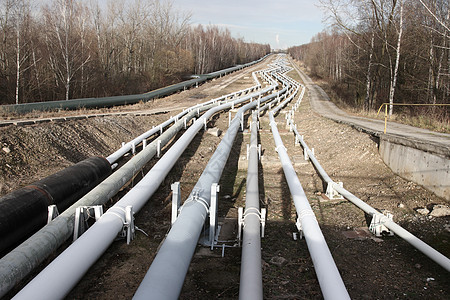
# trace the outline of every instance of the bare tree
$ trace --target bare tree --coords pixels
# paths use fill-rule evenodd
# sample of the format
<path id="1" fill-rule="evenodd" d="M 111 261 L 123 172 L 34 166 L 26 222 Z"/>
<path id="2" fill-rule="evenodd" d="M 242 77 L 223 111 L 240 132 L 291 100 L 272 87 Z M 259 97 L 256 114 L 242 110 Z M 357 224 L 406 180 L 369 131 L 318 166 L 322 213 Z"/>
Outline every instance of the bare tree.
<path id="1" fill-rule="evenodd" d="M 68 100 L 70 96 L 72 80 L 77 72 L 85 65 L 89 62 L 90 57 L 82 58 L 81 55 L 82 40 L 76 30 L 76 16 L 81 13 L 77 4 L 74 0 L 55 0 L 52 7 L 47 7 L 44 12 L 46 24 L 49 30 L 46 33 L 45 39 L 50 56 L 49 64 L 54 72 L 57 79 L 64 85 L 65 93 L 65 99 Z"/>
<path id="2" fill-rule="evenodd" d="M 12 53 L 10 53 L 10 49 L 14 47 L 11 40 L 14 31 L 13 28 L 13 12 L 15 1 L 13 0 L 5 0 L 0 2 L 0 25 L 1 33 L 0 66 L 0 75 L 2 79 L 0 83 L 4 92 L 4 96 L 8 97 L 10 70 L 11 61 L 10 61 Z"/>
<path id="3" fill-rule="evenodd" d="M 391 115 L 394 102 L 415 103 L 447 103 L 450 95 L 450 36 L 448 32 L 450 15 L 449 11 L 450 7 L 449 2 L 444 0 L 322 0 L 323 6 L 330 15 L 329 19 L 332 29 L 318 34 L 307 44 L 289 49 L 289 53 L 298 59 L 302 59 L 313 74 L 328 79 L 336 93 L 349 104 L 358 106 L 362 103 L 364 109 L 373 108 L 377 104 L 388 102 L 389 110 Z M 405 109 L 399 107 L 397 112 L 424 113 L 418 109 L 409 108 Z M 448 120 L 448 111 L 442 109 L 439 115 Z M 348 44 L 338 43 L 339 36 L 347 38 Z M 363 103 L 358 100 L 364 88 L 365 94 Z M 335 33 L 336 26 L 340 30 Z"/>
<path id="4" fill-rule="evenodd" d="M 23 72 L 27 69 L 31 67 L 31 65 L 24 69 L 23 65 L 27 60 L 29 58 L 30 54 L 27 48 L 28 41 L 22 41 L 23 37 L 22 35 L 25 31 L 29 30 L 29 26 L 31 7 L 30 1 L 26 0 L 17 0 L 15 3 L 15 19 L 16 47 L 16 77 L 15 100 L 16 104 L 20 103 L 19 102 L 19 92 L 21 76 Z"/>
<path id="5" fill-rule="evenodd" d="M 444 33 L 442 34 L 449 35 L 450 33 L 449 18 L 449 10 L 447 5 L 447 16 L 444 21 L 444 19 L 439 17 L 436 13 L 431 10 L 427 4 L 425 4 L 423 0 L 419 0 L 419 1 L 431 16 L 444 28 Z"/>
<path id="6" fill-rule="evenodd" d="M 403 29 L 403 0 L 399 0 L 400 2 L 400 13 L 399 11 L 400 16 L 398 34 L 396 51 L 396 55 L 395 66 L 393 72 L 391 76 L 391 81 L 389 97 L 389 116 L 392 116 L 395 90 L 398 76 L 398 69 L 400 60 L 401 46 L 402 37 Z"/>
<path id="7" fill-rule="evenodd" d="M 32 2 L 32 0 L 0 0 L 0 101 L 7 103 L 15 103 L 91 96 L 89 97 L 135 93 L 142 92 L 178 81 L 188 75 L 196 72 L 205 73 L 258 58 L 270 51 L 268 45 L 246 43 L 241 39 L 232 38 L 229 31 L 216 26 L 194 28 L 190 26 L 190 14 L 175 10 L 170 1 L 164 0 L 107 0 L 100 5 L 99 0 L 53 0 Z"/>
<path id="8" fill-rule="evenodd" d="M 366 73 L 365 76 L 365 95 L 363 105 L 364 110 L 369 110 L 370 105 L 372 81 L 372 71 L 374 63 L 373 61 L 375 41 L 375 34 L 374 21 L 377 8 L 373 0 L 364 1 L 344 0 L 340 1 L 322 0 L 321 3 L 323 8 L 331 14 L 328 20 L 330 21 L 332 25 L 340 28 L 351 44 L 357 48 L 362 54 L 368 56 Z M 363 30 L 357 30 L 361 23 L 364 23 Z M 367 37 L 367 31 L 369 31 L 369 40 Z M 359 17 L 355 18 L 355 13 Z"/>

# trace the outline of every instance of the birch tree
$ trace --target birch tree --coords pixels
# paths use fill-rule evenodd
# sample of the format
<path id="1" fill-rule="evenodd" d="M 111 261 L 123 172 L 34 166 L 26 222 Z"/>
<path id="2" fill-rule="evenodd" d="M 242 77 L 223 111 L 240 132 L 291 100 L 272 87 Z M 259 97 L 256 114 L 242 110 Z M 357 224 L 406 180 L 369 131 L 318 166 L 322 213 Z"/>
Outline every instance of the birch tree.
<path id="1" fill-rule="evenodd" d="M 77 4 L 74 0 L 55 0 L 51 7 L 47 7 L 44 11 L 45 17 L 45 23 L 48 29 L 45 35 L 45 41 L 50 55 L 49 62 L 51 68 L 55 73 L 57 83 L 61 82 L 64 87 L 66 101 L 70 98 L 72 80 L 77 72 L 89 62 L 90 56 L 84 58 L 81 54 L 82 40 L 76 30 L 76 18 L 81 12 Z"/>
<path id="2" fill-rule="evenodd" d="M 400 2 L 400 9 L 399 7 L 400 13 L 399 11 L 400 16 L 397 42 L 395 66 L 393 72 L 391 72 L 391 81 L 389 97 L 389 116 L 392 116 L 395 90 L 397 81 L 399 64 L 401 51 L 401 45 L 403 29 L 403 0 L 399 0 Z"/>
<path id="3" fill-rule="evenodd" d="M 9 89 L 9 85 L 11 58 L 12 52 L 9 50 L 15 46 L 12 43 L 11 38 L 14 34 L 13 26 L 13 12 L 15 4 L 15 0 L 5 0 L 0 2 L 0 28 L 1 32 L 0 67 L 0 73 L 1 79 L 0 84 L 2 88 L 4 96 L 8 99 Z"/>
<path id="4" fill-rule="evenodd" d="M 26 48 L 26 43 L 29 41 L 23 41 L 23 37 L 22 35 L 29 27 L 28 21 L 29 21 L 31 7 L 30 6 L 30 2 L 25 0 L 17 0 L 15 3 L 15 23 L 16 45 L 15 49 L 16 51 L 16 78 L 15 99 L 15 103 L 19 105 L 19 92 L 21 76 L 23 72 L 22 66 L 29 56 L 29 54 Z"/>

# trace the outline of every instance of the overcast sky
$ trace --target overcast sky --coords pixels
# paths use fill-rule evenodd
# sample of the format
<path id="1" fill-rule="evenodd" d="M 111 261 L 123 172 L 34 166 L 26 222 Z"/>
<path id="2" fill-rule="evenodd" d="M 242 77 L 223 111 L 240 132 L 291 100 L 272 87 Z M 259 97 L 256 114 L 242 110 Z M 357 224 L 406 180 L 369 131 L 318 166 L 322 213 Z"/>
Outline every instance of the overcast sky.
<path id="1" fill-rule="evenodd" d="M 243 37 L 246 42 L 269 43 L 273 49 L 286 48 L 291 46 L 304 44 L 309 42 L 312 36 L 323 30 L 325 26 L 322 22 L 323 18 L 323 12 L 316 6 L 319 0 L 172 0 L 174 8 L 192 13 L 191 23 L 207 25 L 210 24 L 227 27 L 231 32 L 234 37 Z"/>

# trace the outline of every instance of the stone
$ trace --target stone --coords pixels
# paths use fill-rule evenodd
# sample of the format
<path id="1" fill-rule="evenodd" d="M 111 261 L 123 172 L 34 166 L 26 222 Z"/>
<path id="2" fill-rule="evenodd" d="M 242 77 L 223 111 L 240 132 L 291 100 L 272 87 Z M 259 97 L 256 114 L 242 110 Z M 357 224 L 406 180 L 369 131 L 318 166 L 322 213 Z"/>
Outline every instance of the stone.
<path id="1" fill-rule="evenodd" d="M 430 214 L 431 216 L 436 217 L 440 217 L 449 216 L 450 214 L 450 209 L 448 206 L 442 205 L 435 205 L 433 208 L 433 209 Z"/>
<path id="2" fill-rule="evenodd" d="M 6 153 L 8 154 L 12 151 L 7 147 L 3 147 L 2 150 Z"/>
<path id="3" fill-rule="evenodd" d="M 426 208 L 418 208 L 420 209 L 416 209 L 416 212 L 422 215 L 427 215 L 430 211 Z"/>
<path id="4" fill-rule="evenodd" d="M 209 128 L 207 131 L 207 133 L 212 135 L 218 137 L 220 136 L 222 132 L 219 128 L 215 127 L 213 128 Z"/>
<path id="5" fill-rule="evenodd" d="M 271 258 L 270 263 L 274 265 L 281 266 L 285 265 L 287 262 L 288 261 L 284 258 L 280 256 L 275 256 Z"/>
<path id="6" fill-rule="evenodd" d="M 403 203 L 399 203 L 401 204 L 398 204 L 398 208 L 404 208 L 405 207 Z"/>

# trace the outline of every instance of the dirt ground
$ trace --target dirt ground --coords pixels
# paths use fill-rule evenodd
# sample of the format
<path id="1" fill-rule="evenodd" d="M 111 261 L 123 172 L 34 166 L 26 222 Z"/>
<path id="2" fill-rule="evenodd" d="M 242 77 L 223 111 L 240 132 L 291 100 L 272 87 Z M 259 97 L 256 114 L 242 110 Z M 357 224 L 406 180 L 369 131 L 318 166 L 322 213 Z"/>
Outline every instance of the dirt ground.
<path id="1" fill-rule="evenodd" d="M 351 297 L 355 299 L 448 299 L 450 294 L 450 274 L 396 235 L 377 238 L 367 233 L 367 220 L 363 212 L 346 200 L 326 200 L 322 181 L 311 164 L 303 159 L 303 150 L 294 144 L 294 135 L 285 128 L 284 115 L 282 111 L 277 117 L 278 127 L 302 185 L 311 204 L 340 273 Z M 417 214 L 416 208 L 448 203 L 426 190 L 393 174 L 378 155 L 377 140 L 350 127 L 322 118 L 310 110 L 307 92 L 295 116 L 295 122 L 309 147 L 314 148 L 316 157 L 333 180 L 343 182 L 345 188 L 377 209 L 385 209 L 393 213 L 395 221 L 448 257 L 450 253 L 449 217 L 436 218 Z M 0 128 L 2 148 L 9 148 L 9 152 L 0 150 L 0 169 L 1 195 L 50 174 L 91 155 L 108 155 L 120 147 L 121 142 L 127 141 L 167 119 L 168 115 L 162 114 L 148 117 L 109 117 L 18 127 L 11 126 Z M 170 226 L 171 183 L 181 181 L 182 201 L 188 196 L 218 144 L 221 138 L 201 131 L 173 168 L 159 189 L 147 204 L 136 216 L 135 224 L 149 235 L 138 232 L 130 246 L 123 241 L 116 241 L 69 294 L 66 299 L 130 299 L 141 282 Z M 268 117 L 265 113 L 260 120 L 259 137 L 263 152 L 260 168 L 260 204 L 268 210 L 265 236 L 262 241 L 264 299 L 321 299 L 322 296 L 305 241 L 292 239 L 295 228 L 295 211 L 277 154 L 269 127 Z M 180 299 L 237 299 L 239 294 L 240 248 L 235 246 L 236 242 L 233 227 L 223 239 L 227 239 L 224 258 L 221 248 L 211 250 L 199 246 L 189 268 Z M 225 226 L 236 225 L 237 208 L 245 204 L 245 150 L 250 138 L 246 130 L 238 134 L 220 183 L 219 215 Z M 186 91 L 151 103 L 137 105 L 133 110 L 152 109 L 169 106 L 188 106 L 252 85 L 251 68 Z M 208 125 L 226 131 L 228 123 L 228 112 L 215 117 Z M 298 80 L 296 73 L 288 74 Z"/>

